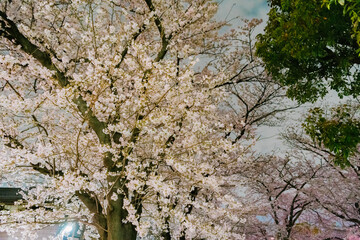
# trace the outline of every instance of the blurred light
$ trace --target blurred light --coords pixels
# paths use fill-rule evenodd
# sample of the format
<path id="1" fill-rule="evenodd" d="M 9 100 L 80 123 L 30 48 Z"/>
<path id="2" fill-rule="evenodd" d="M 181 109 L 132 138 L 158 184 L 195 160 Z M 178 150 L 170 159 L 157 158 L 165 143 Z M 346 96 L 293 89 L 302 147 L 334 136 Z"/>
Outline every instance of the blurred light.
<path id="1" fill-rule="evenodd" d="M 63 229 L 63 233 L 66 234 L 70 233 L 73 229 L 73 226 L 70 224 L 69 224 Z"/>

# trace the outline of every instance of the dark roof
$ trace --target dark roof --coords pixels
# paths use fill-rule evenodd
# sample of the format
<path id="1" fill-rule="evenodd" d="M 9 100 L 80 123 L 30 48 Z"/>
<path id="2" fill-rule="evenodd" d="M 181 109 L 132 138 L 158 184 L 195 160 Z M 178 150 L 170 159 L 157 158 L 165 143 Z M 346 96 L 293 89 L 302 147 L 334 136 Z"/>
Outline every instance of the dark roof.
<path id="1" fill-rule="evenodd" d="M 0 203 L 1 203 L 5 204 L 10 205 L 14 204 L 15 201 L 22 199 L 22 196 L 18 193 L 22 190 L 19 188 L 2 188 L 1 186 L 0 191 Z"/>

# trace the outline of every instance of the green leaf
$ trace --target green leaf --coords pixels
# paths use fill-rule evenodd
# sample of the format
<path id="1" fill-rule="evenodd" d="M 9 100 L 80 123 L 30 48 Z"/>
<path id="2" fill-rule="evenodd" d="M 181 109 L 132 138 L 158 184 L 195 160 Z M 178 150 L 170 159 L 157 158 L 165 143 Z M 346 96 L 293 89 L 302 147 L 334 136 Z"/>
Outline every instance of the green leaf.
<path id="1" fill-rule="evenodd" d="M 344 4 L 344 0 L 338 0 L 338 3 L 343 6 Z"/>

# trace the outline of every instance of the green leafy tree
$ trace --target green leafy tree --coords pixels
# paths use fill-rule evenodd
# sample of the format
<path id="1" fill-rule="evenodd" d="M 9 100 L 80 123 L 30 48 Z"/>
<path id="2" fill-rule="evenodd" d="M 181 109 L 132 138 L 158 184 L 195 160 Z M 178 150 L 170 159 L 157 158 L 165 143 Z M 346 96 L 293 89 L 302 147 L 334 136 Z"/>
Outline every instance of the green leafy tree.
<path id="1" fill-rule="evenodd" d="M 301 102 L 314 101 L 323 96 L 331 89 L 337 91 L 340 96 L 358 96 L 360 89 L 360 73 L 359 69 L 360 59 L 357 53 L 358 45 L 355 39 L 351 37 L 353 29 L 351 17 L 343 14 L 344 8 L 338 4 L 331 5 L 331 10 L 324 6 L 323 0 L 311 0 L 306 2 L 298 0 L 271 0 L 269 2 L 271 7 L 265 33 L 258 36 L 257 53 L 265 62 L 267 70 L 271 73 L 275 80 L 284 85 L 289 87 L 288 92 L 288 96 Z"/>
<path id="2" fill-rule="evenodd" d="M 288 87 L 288 96 L 302 103 L 307 102 L 313 102 L 325 96 L 330 89 L 335 90 L 340 97 L 346 96 L 359 97 L 360 89 L 360 66 L 358 29 L 360 6 L 357 0 L 310 0 L 305 2 L 298 0 L 269 0 L 270 6 L 269 18 L 264 34 L 258 35 L 257 53 L 264 61 L 267 69 L 278 83 Z M 332 109 L 331 114 L 326 114 L 320 109 L 313 109 L 303 125 L 306 132 L 316 144 L 326 148 L 335 155 L 334 163 L 342 167 L 349 166 L 349 159 L 356 150 L 360 140 L 360 122 L 355 112 L 345 105 Z M 355 109 L 360 107 L 357 102 Z"/>
<path id="3" fill-rule="evenodd" d="M 334 162 L 341 167 L 349 166 L 349 159 L 357 150 L 357 146 L 360 142 L 360 123 L 359 119 L 355 118 L 353 109 L 346 105 L 342 105 L 332 109 L 331 114 L 325 114 L 323 110 L 319 108 L 315 108 L 310 111 L 310 115 L 306 119 L 303 125 L 307 134 L 319 145 L 323 145 L 324 146 L 334 153 Z"/>

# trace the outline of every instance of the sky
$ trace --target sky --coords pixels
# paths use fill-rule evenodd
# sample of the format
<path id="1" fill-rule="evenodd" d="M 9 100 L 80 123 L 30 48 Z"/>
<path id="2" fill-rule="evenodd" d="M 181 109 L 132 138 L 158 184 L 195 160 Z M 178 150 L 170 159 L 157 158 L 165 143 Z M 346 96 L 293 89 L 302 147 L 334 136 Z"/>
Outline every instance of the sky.
<path id="1" fill-rule="evenodd" d="M 242 19 L 250 19 L 254 18 L 263 19 L 263 23 L 259 25 L 257 29 L 255 29 L 254 34 L 261 33 L 266 24 L 267 16 L 267 12 L 270 11 L 266 0 L 215 0 L 220 3 L 217 15 L 218 20 L 227 20 L 236 19 L 231 21 L 232 26 L 237 26 L 242 24 Z"/>
<path id="2" fill-rule="evenodd" d="M 229 13 L 228 19 L 230 19 L 237 16 L 241 16 L 243 18 L 266 18 L 266 15 L 269 9 L 266 0 L 219 0 L 217 1 L 221 3 L 220 6 L 218 14 L 220 16 L 227 16 L 230 10 L 231 10 L 230 15 Z"/>

